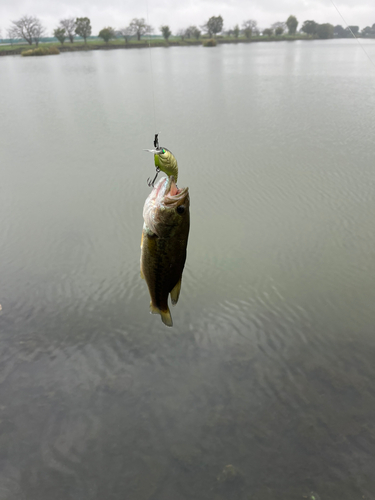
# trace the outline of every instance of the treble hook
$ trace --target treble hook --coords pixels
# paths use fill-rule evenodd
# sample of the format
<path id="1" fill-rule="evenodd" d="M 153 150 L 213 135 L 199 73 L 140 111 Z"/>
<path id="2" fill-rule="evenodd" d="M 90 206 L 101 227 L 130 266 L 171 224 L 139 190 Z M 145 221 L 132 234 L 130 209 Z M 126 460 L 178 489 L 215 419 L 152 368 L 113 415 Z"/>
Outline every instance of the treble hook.
<path id="1" fill-rule="evenodd" d="M 156 169 L 156 174 L 153 180 L 151 182 L 150 178 L 147 179 L 147 183 L 149 187 L 154 187 L 154 184 L 157 178 L 160 171 L 160 169 L 158 166 Z"/>

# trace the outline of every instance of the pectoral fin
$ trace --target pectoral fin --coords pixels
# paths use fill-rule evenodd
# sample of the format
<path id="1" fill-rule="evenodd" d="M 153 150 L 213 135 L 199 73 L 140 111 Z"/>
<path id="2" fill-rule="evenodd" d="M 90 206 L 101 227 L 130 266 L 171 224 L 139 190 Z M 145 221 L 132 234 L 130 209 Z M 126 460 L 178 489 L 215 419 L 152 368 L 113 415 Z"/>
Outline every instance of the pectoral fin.
<path id="1" fill-rule="evenodd" d="M 180 279 L 170 293 L 172 304 L 172 305 L 176 305 L 178 301 L 180 293 L 181 287 L 181 277 Z"/>
<path id="2" fill-rule="evenodd" d="M 156 307 L 151 304 L 153 303 L 150 303 L 150 310 L 151 314 L 160 314 L 161 316 L 162 322 L 167 326 L 172 327 L 173 325 L 173 323 L 169 309 L 169 307 L 167 310 L 163 311 Z"/>

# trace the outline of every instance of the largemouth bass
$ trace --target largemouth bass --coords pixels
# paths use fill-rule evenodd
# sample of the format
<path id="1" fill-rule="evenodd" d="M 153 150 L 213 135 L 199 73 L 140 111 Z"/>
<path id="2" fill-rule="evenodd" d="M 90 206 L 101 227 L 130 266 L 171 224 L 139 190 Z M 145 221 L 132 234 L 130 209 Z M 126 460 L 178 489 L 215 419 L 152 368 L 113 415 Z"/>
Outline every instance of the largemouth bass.
<path id="1" fill-rule="evenodd" d="M 164 324 L 171 327 L 173 323 L 168 305 L 168 297 L 170 293 L 173 306 L 177 303 L 180 294 L 182 274 L 185 265 L 187 244 L 190 224 L 189 206 L 190 204 L 188 188 L 178 189 L 174 177 L 170 176 L 169 178 L 162 178 L 154 188 L 146 200 L 143 211 L 144 222 L 141 245 L 141 277 L 146 280 L 151 298 L 150 307 L 150 312 L 154 314 L 160 314 Z"/>

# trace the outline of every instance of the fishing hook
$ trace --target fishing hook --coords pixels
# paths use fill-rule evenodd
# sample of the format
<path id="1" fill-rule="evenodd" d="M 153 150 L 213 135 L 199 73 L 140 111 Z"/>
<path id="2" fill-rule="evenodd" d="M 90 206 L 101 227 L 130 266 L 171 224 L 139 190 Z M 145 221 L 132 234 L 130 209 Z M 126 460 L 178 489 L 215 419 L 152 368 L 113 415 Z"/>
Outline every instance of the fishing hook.
<path id="1" fill-rule="evenodd" d="M 154 144 L 155 150 L 145 150 L 152 153 L 157 154 L 161 153 L 163 151 L 159 146 L 159 142 L 158 137 L 159 133 L 156 133 L 154 139 Z M 160 171 L 160 169 L 158 166 L 156 169 L 156 174 L 152 182 L 150 178 L 147 179 L 147 183 L 149 187 L 154 187 L 154 184 Z"/>
<path id="2" fill-rule="evenodd" d="M 154 187 L 154 184 L 157 178 L 160 171 L 160 169 L 158 166 L 156 169 L 156 174 L 153 180 L 151 182 L 150 178 L 147 179 L 147 183 L 149 187 Z"/>

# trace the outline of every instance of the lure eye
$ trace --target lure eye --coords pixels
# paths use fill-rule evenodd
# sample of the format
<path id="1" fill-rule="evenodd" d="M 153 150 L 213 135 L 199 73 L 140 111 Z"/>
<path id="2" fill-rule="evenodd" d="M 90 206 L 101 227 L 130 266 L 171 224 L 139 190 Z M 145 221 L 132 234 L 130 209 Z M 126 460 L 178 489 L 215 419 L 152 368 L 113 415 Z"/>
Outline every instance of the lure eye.
<path id="1" fill-rule="evenodd" d="M 163 154 L 165 154 L 165 149 L 162 149 Z"/>
<path id="2" fill-rule="evenodd" d="M 177 207 L 177 213 L 181 215 L 184 214 L 185 210 L 185 207 L 182 205 L 181 205 Z"/>

